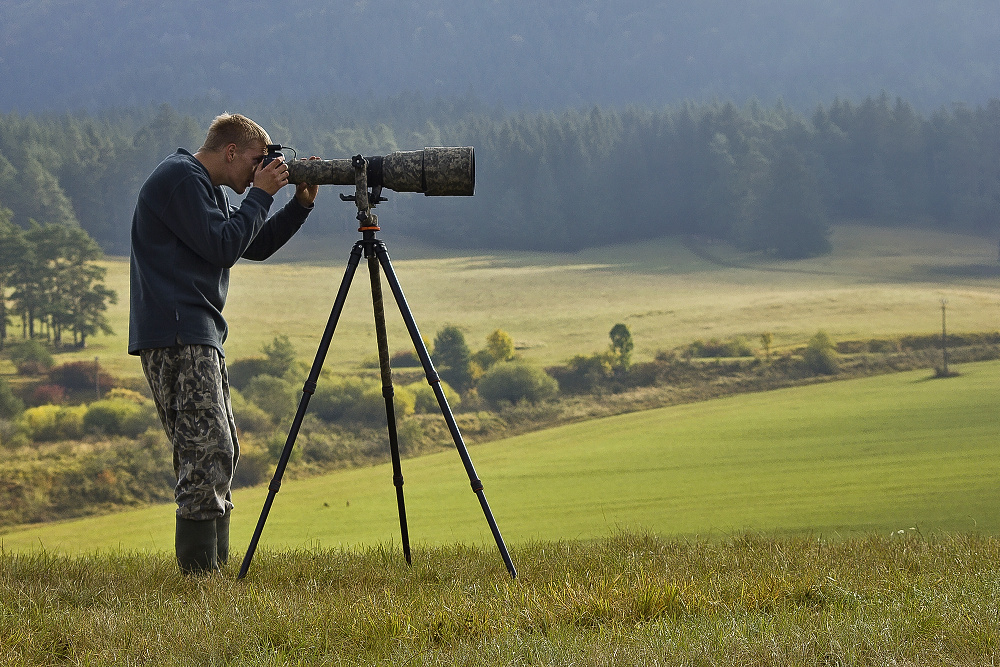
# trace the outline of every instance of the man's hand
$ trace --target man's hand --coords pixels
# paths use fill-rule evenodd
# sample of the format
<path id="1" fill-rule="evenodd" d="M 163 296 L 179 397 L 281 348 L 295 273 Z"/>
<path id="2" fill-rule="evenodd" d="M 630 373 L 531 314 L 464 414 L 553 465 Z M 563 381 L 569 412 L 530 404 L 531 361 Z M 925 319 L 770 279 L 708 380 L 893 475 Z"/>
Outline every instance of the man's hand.
<path id="1" fill-rule="evenodd" d="M 299 183 L 296 187 L 296 192 L 295 197 L 299 204 L 306 208 L 311 208 L 313 205 L 318 193 L 318 185 L 314 185 L 305 183 Z M 320 158 L 316 156 L 311 156 L 308 160 L 319 160 Z"/>
<path id="2" fill-rule="evenodd" d="M 273 197 L 281 188 L 288 184 L 288 168 L 284 161 L 283 157 L 278 157 L 265 166 L 258 165 L 254 172 L 253 179 L 253 185 L 265 191 Z"/>

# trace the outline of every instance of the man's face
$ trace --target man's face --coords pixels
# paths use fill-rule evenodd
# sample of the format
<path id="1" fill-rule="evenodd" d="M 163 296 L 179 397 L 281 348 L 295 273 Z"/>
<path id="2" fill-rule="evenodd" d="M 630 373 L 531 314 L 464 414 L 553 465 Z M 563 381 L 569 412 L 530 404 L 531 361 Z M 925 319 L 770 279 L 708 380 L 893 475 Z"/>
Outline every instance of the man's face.
<path id="1" fill-rule="evenodd" d="M 232 180 L 231 187 L 238 194 L 243 194 L 252 183 L 255 171 L 267 153 L 265 143 L 260 143 L 238 149 L 232 164 Z"/>

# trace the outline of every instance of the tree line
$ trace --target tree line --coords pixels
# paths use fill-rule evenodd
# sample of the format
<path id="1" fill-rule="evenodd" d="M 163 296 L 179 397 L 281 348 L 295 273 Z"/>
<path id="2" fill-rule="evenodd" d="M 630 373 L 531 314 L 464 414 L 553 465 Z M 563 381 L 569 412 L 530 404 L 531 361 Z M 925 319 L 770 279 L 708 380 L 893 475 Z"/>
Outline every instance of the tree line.
<path id="1" fill-rule="evenodd" d="M 829 222 L 842 218 L 994 235 L 1000 223 L 1000 99 L 975 107 L 957 104 L 925 116 L 904 100 L 883 95 L 856 102 L 838 99 L 805 115 L 779 102 L 769 107 L 753 100 L 742 106 L 729 102 L 689 103 L 667 108 L 594 108 L 556 113 L 511 113 L 470 99 L 426 100 L 414 94 L 387 100 L 359 100 L 330 97 L 303 104 L 281 101 L 261 103 L 243 110 L 263 124 L 276 141 L 325 158 L 373 155 L 434 145 L 473 145 L 477 155 L 477 186 L 474 198 L 430 198 L 389 192 L 383 219 L 395 232 L 447 246 L 505 249 L 575 250 L 585 247 L 685 233 L 730 242 L 741 248 L 793 259 L 829 251 Z M 109 253 L 127 254 L 131 213 L 139 185 L 156 163 L 179 146 L 197 149 L 216 110 L 203 103 L 182 112 L 168 106 L 60 116 L 0 116 L 0 204 L 12 210 L 14 223 L 26 228 L 29 220 L 81 226 Z M 350 228 L 350 212 L 332 197 L 316 211 L 302 233 L 317 236 Z"/>

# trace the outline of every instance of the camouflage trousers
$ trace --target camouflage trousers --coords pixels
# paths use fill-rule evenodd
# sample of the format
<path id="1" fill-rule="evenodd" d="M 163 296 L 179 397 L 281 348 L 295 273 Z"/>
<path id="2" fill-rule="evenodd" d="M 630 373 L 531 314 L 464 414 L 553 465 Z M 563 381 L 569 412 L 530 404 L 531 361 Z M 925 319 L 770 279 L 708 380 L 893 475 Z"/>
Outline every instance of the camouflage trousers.
<path id="1" fill-rule="evenodd" d="M 232 411 L 227 371 L 224 359 L 215 347 L 204 345 L 179 345 L 173 347 L 142 350 L 140 354 L 143 370 L 152 392 L 160 419 L 173 448 L 173 464 L 176 477 L 175 496 L 178 517 L 193 520 L 207 520 L 219 517 L 232 508 L 231 485 L 239 454 L 239 446 Z"/>

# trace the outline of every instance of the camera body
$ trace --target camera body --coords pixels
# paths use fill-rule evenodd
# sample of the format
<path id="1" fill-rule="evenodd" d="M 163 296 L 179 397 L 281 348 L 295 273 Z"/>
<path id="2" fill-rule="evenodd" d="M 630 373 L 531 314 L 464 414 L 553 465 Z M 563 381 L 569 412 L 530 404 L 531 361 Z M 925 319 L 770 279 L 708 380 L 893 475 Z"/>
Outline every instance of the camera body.
<path id="1" fill-rule="evenodd" d="M 267 155 L 263 159 L 261 163 L 261 167 L 265 167 L 275 159 L 284 156 L 281 152 L 283 146 L 279 144 L 266 144 Z"/>

